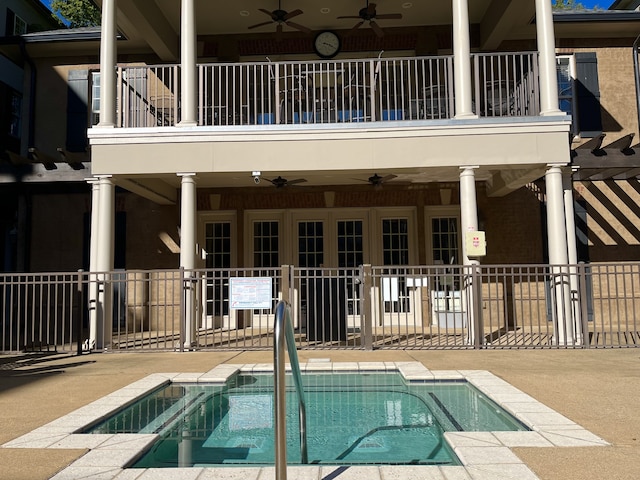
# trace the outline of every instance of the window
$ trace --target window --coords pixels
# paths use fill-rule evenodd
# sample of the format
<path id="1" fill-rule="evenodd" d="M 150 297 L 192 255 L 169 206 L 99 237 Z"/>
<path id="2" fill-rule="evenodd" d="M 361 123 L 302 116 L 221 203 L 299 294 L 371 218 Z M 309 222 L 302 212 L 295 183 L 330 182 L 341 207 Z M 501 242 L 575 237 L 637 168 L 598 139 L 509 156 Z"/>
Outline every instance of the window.
<path id="1" fill-rule="evenodd" d="M 14 15 L 13 34 L 14 35 L 21 35 L 27 33 L 27 25 L 25 21 L 17 15 Z"/>
<path id="2" fill-rule="evenodd" d="M 575 64 L 573 60 L 573 56 L 562 56 L 557 58 L 557 76 L 558 82 L 559 104 L 561 110 L 568 114 L 573 114 L 574 83 L 575 73 Z"/>
<path id="3" fill-rule="evenodd" d="M 91 104 L 90 121 L 90 125 L 93 126 L 98 124 L 100 120 L 100 72 L 91 72 Z"/>
<path id="4" fill-rule="evenodd" d="M 20 132 L 21 128 L 21 115 L 22 97 L 16 92 L 12 90 L 9 94 L 10 109 L 9 128 L 8 134 L 18 140 L 21 136 Z"/>
<path id="5" fill-rule="evenodd" d="M 15 14 L 11 9 L 7 8 L 6 12 L 4 29 L 4 33 L 0 27 L 0 36 L 8 36 L 21 35 L 27 33 L 27 24 L 22 18 Z"/>
<path id="6" fill-rule="evenodd" d="M 572 115 L 572 132 L 584 138 L 591 138 L 596 137 L 602 133 L 602 116 L 601 112 L 597 57 L 594 52 L 578 52 L 573 55 L 561 56 L 557 57 L 557 71 L 559 102 L 559 108 L 563 111 Z"/>
<path id="7" fill-rule="evenodd" d="M 457 217 L 435 217 L 431 218 L 432 248 L 433 259 L 434 263 L 451 264 L 456 264 L 459 262 L 458 243 L 458 221 Z"/>

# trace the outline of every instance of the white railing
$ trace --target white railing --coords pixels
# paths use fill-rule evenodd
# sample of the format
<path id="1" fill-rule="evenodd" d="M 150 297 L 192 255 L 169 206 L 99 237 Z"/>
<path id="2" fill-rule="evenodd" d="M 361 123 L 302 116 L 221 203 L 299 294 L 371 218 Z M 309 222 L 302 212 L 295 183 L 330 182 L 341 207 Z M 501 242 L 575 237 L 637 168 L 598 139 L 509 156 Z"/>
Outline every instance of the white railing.
<path id="1" fill-rule="evenodd" d="M 476 113 L 481 116 L 533 116 L 539 114 L 539 79 L 537 54 L 529 53 L 515 53 L 507 55 L 483 54 L 473 54 Z"/>
<path id="2" fill-rule="evenodd" d="M 233 125 L 353 123 L 381 121 L 438 120 L 454 118 L 453 56 L 386 58 L 382 54 L 365 60 L 273 62 L 267 58 L 265 62 L 203 64 L 198 66 L 198 122 L 200 126 Z M 480 116 L 536 116 L 539 112 L 538 64 L 536 52 L 501 54 L 473 54 L 474 112 Z M 179 66 L 120 67 L 118 89 L 120 120 L 119 125 L 123 127 L 171 126 L 179 122 Z"/>

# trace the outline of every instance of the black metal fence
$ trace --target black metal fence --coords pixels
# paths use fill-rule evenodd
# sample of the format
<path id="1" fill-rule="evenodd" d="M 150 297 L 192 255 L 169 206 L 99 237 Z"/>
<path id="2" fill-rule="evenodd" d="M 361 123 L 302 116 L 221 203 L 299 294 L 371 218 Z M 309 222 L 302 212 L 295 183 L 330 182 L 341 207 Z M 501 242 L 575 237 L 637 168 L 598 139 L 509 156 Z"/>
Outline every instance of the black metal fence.
<path id="1" fill-rule="evenodd" d="M 5 352 L 42 351 L 73 352 L 95 349 L 101 351 L 230 350 L 272 349 L 275 304 L 282 299 L 291 304 L 298 348 L 307 349 L 490 349 L 513 348 L 606 348 L 640 346 L 640 263 L 595 263 L 574 265 L 382 266 L 365 265 L 348 269 L 283 267 L 272 269 L 133 270 L 105 273 L 83 273 L 0 274 L 1 350 Z"/>

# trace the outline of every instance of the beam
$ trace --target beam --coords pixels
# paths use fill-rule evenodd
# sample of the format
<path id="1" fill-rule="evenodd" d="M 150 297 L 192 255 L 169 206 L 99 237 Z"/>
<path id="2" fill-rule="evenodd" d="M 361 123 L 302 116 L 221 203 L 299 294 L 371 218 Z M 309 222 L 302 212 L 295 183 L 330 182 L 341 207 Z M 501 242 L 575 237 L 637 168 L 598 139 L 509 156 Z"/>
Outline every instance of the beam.
<path id="1" fill-rule="evenodd" d="M 490 197 L 502 197 L 544 176 L 545 172 L 544 166 L 540 166 L 535 168 L 527 169 L 503 170 L 494 173 L 491 179 L 487 182 L 489 186 L 486 193 Z"/>
<path id="2" fill-rule="evenodd" d="M 618 168 L 636 168 L 640 167 L 640 155 L 637 151 L 637 145 L 635 149 L 630 147 L 623 150 L 607 147 L 594 150 L 583 148 L 577 148 L 571 151 L 572 161 L 572 165 L 582 168 L 597 168 L 601 169 Z"/>
<path id="3" fill-rule="evenodd" d="M 175 205 L 177 202 L 177 190 L 173 187 L 162 180 L 145 178 L 146 179 L 120 178 L 115 178 L 114 183 L 120 187 L 137 194 L 158 204 L 165 205 Z"/>

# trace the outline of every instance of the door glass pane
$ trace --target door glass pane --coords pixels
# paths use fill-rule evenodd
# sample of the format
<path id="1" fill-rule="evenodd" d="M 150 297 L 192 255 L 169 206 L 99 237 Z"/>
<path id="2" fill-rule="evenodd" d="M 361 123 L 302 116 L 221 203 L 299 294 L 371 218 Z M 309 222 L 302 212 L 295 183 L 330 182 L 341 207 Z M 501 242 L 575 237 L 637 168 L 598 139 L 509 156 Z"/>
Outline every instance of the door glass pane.
<path id="1" fill-rule="evenodd" d="M 458 264 L 458 219 L 453 217 L 432 218 L 432 250 L 434 263 L 453 264 Z"/>
<path id="2" fill-rule="evenodd" d="M 262 221 L 254 223 L 254 267 L 274 268 L 279 266 L 279 223 L 276 221 Z"/>
<path id="3" fill-rule="evenodd" d="M 321 275 L 320 271 L 313 271 L 314 268 L 321 267 L 324 263 L 324 225 L 322 221 L 302 221 L 298 223 L 298 264 L 301 268 L 300 297 L 300 310 L 302 315 L 306 318 L 308 299 L 308 292 L 309 278 L 316 278 Z"/>
<path id="4" fill-rule="evenodd" d="M 272 287 L 273 309 L 275 309 L 280 285 L 280 281 L 279 276 L 275 275 L 274 269 L 280 268 L 279 249 L 279 221 L 257 221 L 253 223 L 254 243 L 254 267 L 266 270 L 256 270 L 253 276 L 273 277 Z M 254 310 L 255 313 L 270 313 L 270 310 Z"/>
<path id="5" fill-rule="evenodd" d="M 228 270 L 231 266 L 231 226 L 230 222 L 213 222 L 205 224 L 205 253 L 206 251 L 205 264 L 207 269 L 206 298 L 206 313 L 209 317 L 213 315 L 219 316 L 228 314 L 228 283 L 229 272 Z"/>
<path id="6" fill-rule="evenodd" d="M 346 220 L 337 222 L 338 267 L 343 268 L 347 268 L 346 274 L 347 302 L 347 315 L 357 315 L 360 311 L 360 294 L 359 289 L 354 280 L 358 274 L 358 267 L 362 265 L 364 261 L 363 240 L 363 220 Z"/>
<path id="7" fill-rule="evenodd" d="M 320 267 L 324 262 L 323 226 L 323 222 L 319 221 L 312 221 L 308 222 L 298 222 L 298 265 L 301 267 Z"/>
<path id="8" fill-rule="evenodd" d="M 432 218 L 432 251 L 434 263 L 439 264 L 458 264 L 459 260 L 458 239 L 458 230 L 459 232 L 458 219 L 455 217 Z M 453 273 L 450 268 L 445 267 L 441 275 L 437 276 L 435 288 L 439 292 L 436 292 L 435 309 L 440 312 L 455 311 L 460 311 L 460 298 L 458 276 Z"/>
<path id="9" fill-rule="evenodd" d="M 383 219 L 382 223 L 383 247 L 383 261 L 384 265 L 395 266 L 408 265 L 409 255 L 409 245 L 408 222 L 407 218 L 401 218 L 397 219 Z M 384 304 L 385 313 L 409 312 L 409 296 L 406 283 L 406 274 L 405 269 L 399 268 L 389 268 L 384 270 L 385 278 L 383 278 Z"/>

